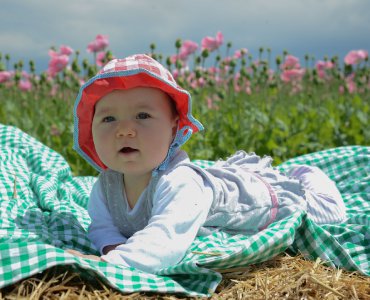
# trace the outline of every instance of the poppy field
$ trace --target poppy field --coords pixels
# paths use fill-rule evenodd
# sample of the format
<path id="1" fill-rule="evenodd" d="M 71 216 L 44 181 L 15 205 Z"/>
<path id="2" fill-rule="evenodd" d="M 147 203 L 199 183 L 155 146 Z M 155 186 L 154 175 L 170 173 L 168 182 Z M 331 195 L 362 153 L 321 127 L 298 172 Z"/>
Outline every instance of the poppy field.
<path id="1" fill-rule="evenodd" d="M 141 52 L 152 56 L 170 70 L 178 83 L 192 94 L 194 115 L 206 127 L 203 132 L 195 134 L 183 147 L 192 159 L 215 160 L 226 157 L 241 149 L 261 155 L 271 155 L 274 159 L 274 163 L 278 164 L 292 157 L 325 149 L 349 145 L 370 145 L 370 69 L 368 52 L 362 49 L 350 51 L 342 60 L 335 56 L 318 59 L 307 55 L 301 60 L 287 51 L 273 56 L 270 48 L 258 48 L 258 57 L 253 57 L 247 48 L 233 49 L 232 42 L 224 42 L 223 34 L 219 31 L 215 37 L 205 37 L 199 42 L 177 39 L 174 43 L 173 55 L 165 56 L 157 51 L 157 46 L 153 43 Z M 96 175 L 95 171 L 73 150 L 73 105 L 80 86 L 92 76 L 109 60 L 116 56 L 109 49 L 108 36 L 98 35 L 87 47 L 90 59 L 80 58 L 81 52 L 64 45 L 49 50 L 49 64 L 47 70 L 38 70 L 34 62 L 13 61 L 10 54 L 0 53 L 0 123 L 18 127 L 62 155 L 69 163 L 75 175 Z"/>

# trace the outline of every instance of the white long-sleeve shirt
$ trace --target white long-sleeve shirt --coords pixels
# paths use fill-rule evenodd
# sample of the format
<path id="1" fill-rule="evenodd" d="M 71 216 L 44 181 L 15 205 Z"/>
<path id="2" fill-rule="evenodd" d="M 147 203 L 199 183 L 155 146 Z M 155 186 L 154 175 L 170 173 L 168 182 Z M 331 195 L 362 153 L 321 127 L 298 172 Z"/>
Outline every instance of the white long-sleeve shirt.
<path id="1" fill-rule="evenodd" d="M 169 176 L 162 176 L 157 183 L 157 188 L 153 196 L 153 204 L 151 216 L 148 223 L 143 229 L 139 230 L 130 237 L 125 237 L 114 223 L 112 216 L 105 201 L 101 185 L 98 180 L 93 188 L 88 208 L 92 221 L 89 231 L 89 237 L 101 253 L 105 246 L 123 243 L 102 257 L 105 261 L 118 264 L 134 267 L 147 272 L 154 273 L 162 268 L 173 265 L 180 261 L 198 233 L 200 227 L 204 224 L 213 200 L 213 191 L 209 185 L 200 184 L 203 180 L 201 176 L 188 167 L 180 167 Z M 145 191 L 139 199 L 135 206 L 128 214 L 134 219 L 139 218 L 146 198 Z"/>

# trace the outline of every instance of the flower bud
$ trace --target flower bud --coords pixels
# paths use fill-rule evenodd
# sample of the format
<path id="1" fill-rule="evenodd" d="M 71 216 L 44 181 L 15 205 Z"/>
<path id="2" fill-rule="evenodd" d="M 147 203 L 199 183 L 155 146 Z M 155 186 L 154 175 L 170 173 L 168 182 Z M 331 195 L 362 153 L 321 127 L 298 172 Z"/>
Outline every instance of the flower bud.
<path id="1" fill-rule="evenodd" d="M 177 39 L 175 43 L 175 47 L 178 49 L 180 49 L 181 45 L 182 47 L 182 43 L 181 39 Z"/>
<path id="2" fill-rule="evenodd" d="M 182 64 L 180 60 L 176 60 L 176 63 L 175 64 L 177 69 L 181 69 L 182 68 Z"/>
<path id="3" fill-rule="evenodd" d="M 30 60 L 29 63 L 30 72 L 33 73 L 35 72 L 35 64 L 33 60 Z"/>
<path id="4" fill-rule="evenodd" d="M 109 50 L 108 50 L 105 55 L 105 57 L 107 60 L 108 61 L 112 60 L 113 59 L 113 55 L 111 51 Z"/>
<path id="5" fill-rule="evenodd" d="M 151 43 L 150 46 L 151 51 L 153 51 L 157 48 L 156 47 L 155 43 Z"/>
<path id="6" fill-rule="evenodd" d="M 246 77 L 247 76 L 247 72 L 246 72 L 245 68 L 241 68 L 240 73 L 241 77 Z"/>
<path id="7" fill-rule="evenodd" d="M 201 55 L 203 58 L 207 58 L 209 55 L 209 51 L 206 49 L 204 49 L 201 54 Z"/>
<path id="8" fill-rule="evenodd" d="M 282 61 L 282 60 L 281 56 L 277 56 L 276 58 L 276 62 L 277 66 L 281 66 L 280 65 Z"/>
<path id="9" fill-rule="evenodd" d="M 93 77 L 96 73 L 95 66 L 89 66 L 87 72 L 88 70 L 88 77 Z"/>
<path id="10" fill-rule="evenodd" d="M 251 66 L 254 72 L 258 71 L 257 70 L 257 68 L 256 64 L 252 64 Z"/>
<path id="11" fill-rule="evenodd" d="M 84 70 L 86 70 L 88 68 L 89 64 L 87 59 L 83 59 L 82 64 Z"/>
<path id="12" fill-rule="evenodd" d="M 40 76 L 40 83 L 42 83 L 46 82 L 47 78 L 47 75 L 44 71 Z"/>
<path id="13" fill-rule="evenodd" d="M 80 70 L 77 59 L 74 59 L 72 63 L 72 67 L 71 65 L 73 71 L 76 73 L 79 73 L 80 71 Z"/>
<path id="14" fill-rule="evenodd" d="M 170 68 L 172 64 L 171 59 L 170 55 L 169 57 L 168 55 L 166 59 L 166 64 L 168 68 Z"/>
<path id="15" fill-rule="evenodd" d="M 202 74 L 200 70 L 198 68 L 195 72 L 196 77 L 198 80 L 201 76 L 202 78 Z"/>
<path id="16" fill-rule="evenodd" d="M 15 81 L 18 82 L 21 78 L 21 73 L 18 71 L 17 70 L 14 76 Z"/>
<path id="17" fill-rule="evenodd" d="M 222 91 L 218 91 L 217 93 L 218 97 L 222 100 L 223 99 L 225 99 L 225 93 Z"/>

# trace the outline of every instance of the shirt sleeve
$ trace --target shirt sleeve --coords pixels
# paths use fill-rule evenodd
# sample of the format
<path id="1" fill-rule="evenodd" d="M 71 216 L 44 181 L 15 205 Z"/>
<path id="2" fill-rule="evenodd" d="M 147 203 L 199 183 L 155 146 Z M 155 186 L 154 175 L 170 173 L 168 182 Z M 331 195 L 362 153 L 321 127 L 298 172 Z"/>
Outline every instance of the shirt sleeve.
<path id="1" fill-rule="evenodd" d="M 106 261 L 118 264 L 128 265 L 150 273 L 157 273 L 160 269 L 174 265 L 180 261 L 195 238 L 199 229 L 204 223 L 206 219 L 213 200 L 213 191 L 211 187 L 204 184 L 202 176 L 197 173 L 191 168 L 182 166 L 159 180 L 156 191 L 154 195 L 152 215 L 147 226 L 143 230 L 136 232 L 133 236 L 129 238 L 125 244 L 118 246 L 107 254 L 101 257 Z"/>
<path id="2" fill-rule="evenodd" d="M 113 220 L 109 212 L 101 187 L 100 181 L 98 179 L 93 188 L 90 197 L 88 205 L 88 212 L 91 218 L 91 222 L 88 231 L 88 237 L 99 251 L 102 255 L 102 251 L 105 246 L 118 244 L 126 242 L 127 238 L 122 235 L 117 227 L 114 225 Z"/>

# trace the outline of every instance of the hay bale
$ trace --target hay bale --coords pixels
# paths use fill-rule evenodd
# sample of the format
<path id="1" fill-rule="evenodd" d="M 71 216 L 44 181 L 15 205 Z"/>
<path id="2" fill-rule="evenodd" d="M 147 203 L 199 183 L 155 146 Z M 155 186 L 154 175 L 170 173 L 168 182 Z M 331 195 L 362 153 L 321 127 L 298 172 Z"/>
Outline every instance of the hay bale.
<path id="1" fill-rule="evenodd" d="M 273 259 L 259 264 L 249 266 L 245 268 L 238 268 L 223 270 L 219 270 L 223 275 L 223 279 L 211 299 L 215 300 L 232 299 L 362 299 L 370 299 L 370 277 L 362 276 L 354 272 L 349 272 L 339 269 L 334 269 L 326 266 L 319 259 L 314 262 L 305 260 L 302 256 L 292 257 L 286 254 L 281 254 Z M 83 278 L 81 274 L 75 272 L 70 266 L 52 268 L 36 276 L 26 279 L 19 283 L 0 290 L 0 299 L 106 299 L 163 299 L 172 300 L 185 298 L 177 295 L 169 295 L 146 293 L 135 293 L 126 295 L 107 286 L 97 279 L 94 280 Z"/>

